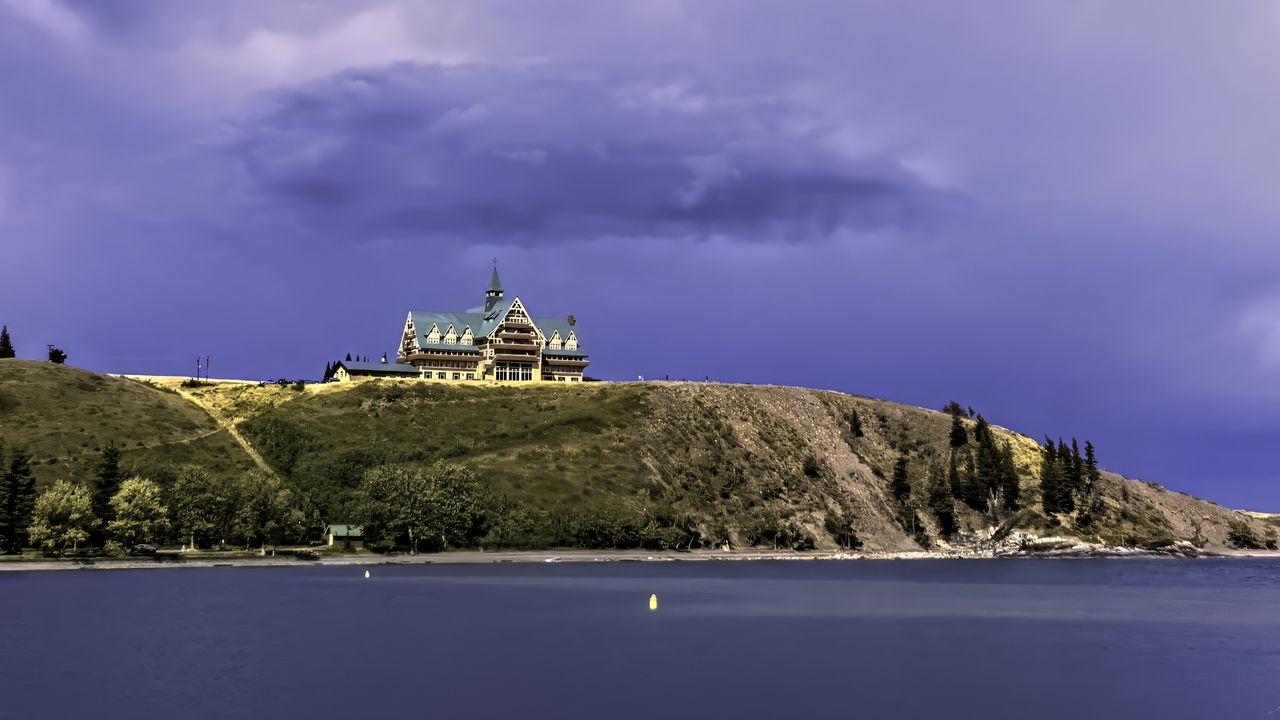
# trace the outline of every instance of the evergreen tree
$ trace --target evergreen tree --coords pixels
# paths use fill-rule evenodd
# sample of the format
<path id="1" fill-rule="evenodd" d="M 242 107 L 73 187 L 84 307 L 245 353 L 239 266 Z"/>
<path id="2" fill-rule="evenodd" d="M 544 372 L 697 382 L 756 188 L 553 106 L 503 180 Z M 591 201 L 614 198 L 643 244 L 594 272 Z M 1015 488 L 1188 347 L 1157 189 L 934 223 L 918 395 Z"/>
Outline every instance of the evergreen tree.
<path id="1" fill-rule="evenodd" d="M 950 453 L 947 480 L 947 485 L 953 498 L 959 500 L 964 498 L 963 481 L 959 469 L 955 450 Z"/>
<path id="2" fill-rule="evenodd" d="M 6 325 L 0 328 L 0 359 L 9 358 L 15 358 L 16 354 Z"/>
<path id="3" fill-rule="evenodd" d="M 48 351 L 48 360 L 55 364 L 64 364 L 67 358 L 67 354 L 58 347 L 50 345 Z"/>
<path id="4" fill-rule="evenodd" d="M 976 452 L 965 453 L 965 468 L 963 486 L 963 495 L 962 500 L 972 509 L 984 512 L 988 509 L 988 498 L 987 489 L 984 480 L 980 474 L 975 456 Z"/>
<path id="5" fill-rule="evenodd" d="M 1082 495 L 1085 491 L 1084 464 L 1079 448 L 1077 440 L 1073 437 L 1071 448 L 1071 463 L 1070 467 L 1071 487 L 1072 493 Z"/>
<path id="6" fill-rule="evenodd" d="M 1071 513 L 1074 509 L 1073 489 L 1071 485 L 1071 451 L 1061 439 L 1057 445 L 1047 437 L 1041 473 L 1042 505 L 1047 514 Z"/>
<path id="7" fill-rule="evenodd" d="M 898 504 L 903 505 L 909 500 L 911 493 L 911 487 L 909 483 L 908 470 L 908 460 L 906 455 L 901 455 L 896 461 L 890 486 L 891 493 Z"/>
<path id="8" fill-rule="evenodd" d="M 956 524 L 953 500 L 946 475 L 940 463 L 935 461 L 930 468 L 927 496 L 927 503 L 929 511 L 937 521 L 939 534 L 944 537 L 948 537 L 954 534 L 956 530 Z"/>
<path id="9" fill-rule="evenodd" d="M 851 432 L 854 438 L 860 438 L 865 436 L 858 411 L 855 409 L 850 410 L 847 416 Z"/>
<path id="10" fill-rule="evenodd" d="M 91 535 L 91 539 L 99 543 L 104 539 L 104 528 L 116 517 L 110 501 L 120 489 L 121 475 L 119 464 L 121 450 L 111 441 L 104 450 L 100 459 L 94 486 L 92 501 L 93 514 L 100 524 Z"/>
<path id="11" fill-rule="evenodd" d="M 954 449 L 962 447 L 968 443 L 968 434 L 960 413 L 952 414 L 952 423 L 949 437 L 950 447 Z"/>
<path id="12" fill-rule="evenodd" d="M 999 456 L 999 487 L 1005 508 L 1012 511 L 1018 509 L 1020 497 L 1019 479 L 1011 445 L 1006 441 L 1002 446 Z"/>
<path id="13" fill-rule="evenodd" d="M 14 449 L 11 453 L 9 467 L 3 479 L 5 507 L 4 514 L 7 521 L 4 528 L 5 534 L 0 540 L 5 552 L 12 554 L 20 552 L 27 542 L 27 530 L 30 523 L 35 497 L 35 485 L 29 466 L 29 459 L 24 450 Z"/>
<path id="14" fill-rule="evenodd" d="M 349 362 L 348 363 L 352 361 L 352 357 L 350 353 L 347 353 L 345 357 L 345 362 Z"/>
<path id="15" fill-rule="evenodd" d="M 1090 441 L 1086 441 L 1085 448 L 1085 475 L 1086 489 L 1091 492 L 1097 489 L 1101 479 L 1095 448 Z"/>

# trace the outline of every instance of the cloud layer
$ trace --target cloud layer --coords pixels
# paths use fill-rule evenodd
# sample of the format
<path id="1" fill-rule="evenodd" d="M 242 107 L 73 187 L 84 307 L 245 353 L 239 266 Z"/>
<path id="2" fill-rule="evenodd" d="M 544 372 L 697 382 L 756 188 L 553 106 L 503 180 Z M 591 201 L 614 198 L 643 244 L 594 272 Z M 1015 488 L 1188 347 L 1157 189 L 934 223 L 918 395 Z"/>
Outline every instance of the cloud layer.
<path id="1" fill-rule="evenodd" d="M 516 68 L 399 64 L 392 67 L 347 71 L 326 79 L 267 93 L 237 123 L 224 151 L 243 169 L 247 195 L 259 199 L 264 213 L 287 212 L 308 226 L 366 237 L 459 237 L 495 243 L 539 244 L 608 236 L 628 237 L 733 235 L 745 239 L 805 241 L 843 231 L 920 226 L 952 200 L 942 191 L 929 187 L 892 158 L 872 156 L 856 159 L 837 154 L 830 145 L 835 128 L 815 127 L 801 109 L 761 96 L 728 95 L 681 74 L 624 80 L 547 65 Z"/>

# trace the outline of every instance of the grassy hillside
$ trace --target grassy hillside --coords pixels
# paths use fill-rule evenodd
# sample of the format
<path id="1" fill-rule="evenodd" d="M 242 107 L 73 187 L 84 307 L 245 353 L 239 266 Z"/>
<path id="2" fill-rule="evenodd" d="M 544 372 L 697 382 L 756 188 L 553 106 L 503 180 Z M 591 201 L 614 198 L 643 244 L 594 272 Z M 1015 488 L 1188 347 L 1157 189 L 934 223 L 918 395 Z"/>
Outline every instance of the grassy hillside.
<path id="1" fill-rule="evenodd" d="M 0 440 L 6 448 L 21 447 L 31 455 L 33 473 L 40 485 L 59 479 L 83 479 L 91 477 L 104 446 L 113 441 L 122 449 L 122 464 L 127 468 L 151 469 L 182 463 L 200 464 L 215 472 L 240 472 L 253 466 L 245 455 L 205 411 L 175 393 L 135 381 L 37 361 L 0 359 Z"/>
<path id="2" fill-rule="evenodd" d="M 555 524 L 563 518 L 639 516 L 702 544 L 837 547 L 838 528 L 849 524 L 869 550 L 910 550 L 934 543 L 940 534 L 933 515 L 922 507 L 912 527 L 890 495 L 889 482 L 897 459 L 906 456 L 913 498 L 925 496 L 928 468 L 947 456 L 950 415 L 869 398 L 806 389 L 700 383 L 613 383 L 511 387 L 458 386 L 391 380 L 292 389 L 272 386 L 224 385 L 182 391 L 40 363 L 0 360 L 0 441 L 30 448 L 41 480 L 84 476 L 100 449 L 111 438 L 127 449 L 125 464 L 156 475 L 176 463 L 198 463 L 215 474 L 240 472 L 254 465 L 248 454 L 210 416 L 233 426 L 274 471 L 304 494 L 327 522 L 357 519 L 350 498 L 364 471 L 375 464 L 444 459 L 471 467 L 494 494 L 508 498 L 510 505 Z M 1104 473 L 1100 514 L 1084 528 L 1073 515 L 1049 519 L 1039 512 L 1039 447 L 1029 438 L 995 427 L 997 439 L 1010 442 L 1022 496 L 1021 510 L 980 513 L 955 502 L 963 537 L 986 533 L 993 527 L 1081 537 L 1116 545 L 1162 546 L 1176 539 L 1195 540 L 1211 549 L 1225 547 L 1230 522 L 1247 522 L 1260 538 L 1272 529 L 1266 522 L 1155 486 Z M 857 414 L 863 434 L 856 436 L 850 419 Z"/>

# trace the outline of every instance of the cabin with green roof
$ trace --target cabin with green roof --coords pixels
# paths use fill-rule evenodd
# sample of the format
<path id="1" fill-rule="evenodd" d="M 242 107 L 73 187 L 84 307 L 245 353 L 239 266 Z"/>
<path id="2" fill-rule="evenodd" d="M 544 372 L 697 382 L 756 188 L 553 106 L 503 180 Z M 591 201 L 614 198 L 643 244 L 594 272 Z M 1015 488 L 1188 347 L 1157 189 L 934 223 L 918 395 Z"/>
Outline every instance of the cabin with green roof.
<path id="1" fill-rule="evenodd" d="M 588 355 L 581 347 L 574 316 L 556 317 L 532 315 L 518 296 L 507 300 L 495 265 L 485 296 L 484 304 L 464 311 L 410 310 L 406 319 L 396 363 L 416 370 L 423 379 L 447 381 L 551 382 L 581 382 L 588 363 Z"/>

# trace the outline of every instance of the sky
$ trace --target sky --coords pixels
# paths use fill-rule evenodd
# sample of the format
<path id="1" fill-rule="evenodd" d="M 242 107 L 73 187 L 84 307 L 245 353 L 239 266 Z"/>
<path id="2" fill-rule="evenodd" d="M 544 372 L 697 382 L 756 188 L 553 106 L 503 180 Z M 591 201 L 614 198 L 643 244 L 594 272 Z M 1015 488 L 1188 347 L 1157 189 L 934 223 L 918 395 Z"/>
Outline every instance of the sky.
<path id="1" fill-rule="evenodd" d="M 210 357 L 214 377 L 318 377 L 329 359 L 394 352 L 408 309 L 457 310 L 479 304 L 495 257 L 507 290 L 537 315 L 575 315 L 593 375 L 605 379 L 680 378 L 825 387 L 939 409 L 953 399 L 1020 433 L 1093 440 L 1106 467 L 1236 507 L 1280 512 L 1280 156 L 1280 5 L 1269 2 L 940 2 L 518 1 L 0 0 L 0 313 L 22 357 L 42 357 L 49 342 L 67 350 L 71 364 L 106 373 L 191 374 L 197 355 Z"/>

